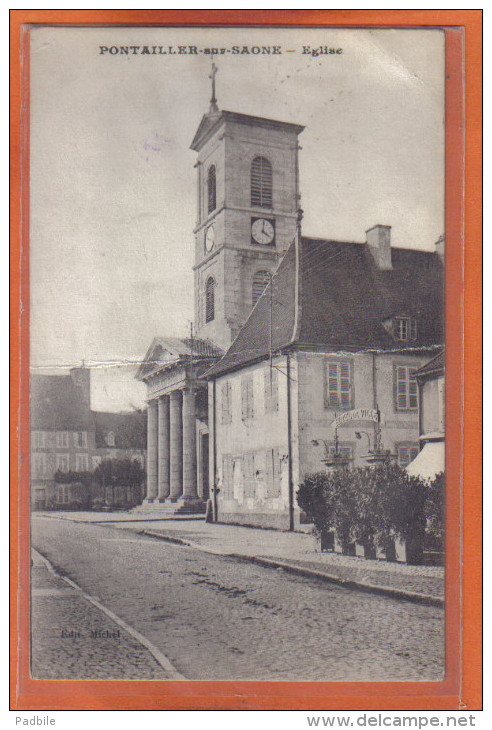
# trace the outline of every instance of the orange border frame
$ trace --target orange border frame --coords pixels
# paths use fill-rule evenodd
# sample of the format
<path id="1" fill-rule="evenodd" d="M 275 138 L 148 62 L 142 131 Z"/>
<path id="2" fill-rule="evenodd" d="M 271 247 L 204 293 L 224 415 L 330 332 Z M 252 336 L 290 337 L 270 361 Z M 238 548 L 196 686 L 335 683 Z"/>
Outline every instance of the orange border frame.
<path id="1" fill-rule="evenodd" d="M 55 10 L 11 10 L 11 218 L 12 222 L 11 269 L 11 595 L 11 710 L 325 710 L 480 710 L 482 697 L 481 526 L 481 97 L 482 10 Z M 28 192 L 29 174 L 29 24 L 72 25 L 123 25 L 206 26 L 263 25 L 357 27 L 445 27 L 446 37 L 446 273 L 447 351 L 453 355 L 447 358 L 447 441 L 454 446 L 447 450 L 448 498 L 449 542 L 447 550 L 446 679 L 439 683 L 421 682 L 415 683 L 193 682 L 37 681 L 29 679 L 29 396 L 29 297 L 28 241 L 29 219 Z"/>

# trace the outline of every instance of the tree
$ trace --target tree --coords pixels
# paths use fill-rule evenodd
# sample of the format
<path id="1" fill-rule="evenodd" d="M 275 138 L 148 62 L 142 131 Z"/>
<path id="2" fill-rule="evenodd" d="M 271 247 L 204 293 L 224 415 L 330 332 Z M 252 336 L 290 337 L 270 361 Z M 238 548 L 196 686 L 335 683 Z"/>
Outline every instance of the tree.
<path id="1" fill-rule="evenodd" d="M 115 489 L 119 487 L 129 487 L 131 491 L 133 503 L 138 503 L 140 495 L 140 489 L 145 477 L 145 473 L 140 464 L 137 460 L 123 459 L 104 459 L 96 468 L 93 475 L 94 481 L 100 485 L 103 490 L 104 497 L 106 500 L 106 489 L 110 487 L 111 493 L 111 504 L 115 504 Z"/>
<path id="2" fill-rule="evenodd" d="M 416 563 L 422 562 L 426 530 L 430 525 L 436 534 L 444 534 L 444 476 L 440 475 L 431 483 L 416 476 L 411 476 L 395 463 L 385 463 L 373 468 L 368 467 L 307 475 L 297 494 L 298 504 L 313 521 L 317 532 L 321 535 L 328 530 L 334 530 L 342 545 L 343 552 L 348 553 L 352 544 L 356 541 L 364 546 L 366 555 L 375 555 L 375 548 L 381 548 L 389 559 L 394 559 L 395 553 L 394 542 L 395 536 L 405 540 L 407 548 L 407 562 Z"/>

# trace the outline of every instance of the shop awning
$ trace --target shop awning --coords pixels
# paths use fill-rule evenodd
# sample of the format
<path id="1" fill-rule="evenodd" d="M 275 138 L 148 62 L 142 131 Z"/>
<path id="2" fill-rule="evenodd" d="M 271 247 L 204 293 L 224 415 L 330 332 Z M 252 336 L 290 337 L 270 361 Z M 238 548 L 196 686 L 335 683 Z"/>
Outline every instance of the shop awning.
<path id="1" fill-rule="evenodd" d="M 445 444 L 444 439 L 427 441 L 422 449 L 417 456 L 406 468 L 409 475 L 414 476 L 419 476 L 424 479 L 433 479 L 439 473 L 445 470 Z"/>

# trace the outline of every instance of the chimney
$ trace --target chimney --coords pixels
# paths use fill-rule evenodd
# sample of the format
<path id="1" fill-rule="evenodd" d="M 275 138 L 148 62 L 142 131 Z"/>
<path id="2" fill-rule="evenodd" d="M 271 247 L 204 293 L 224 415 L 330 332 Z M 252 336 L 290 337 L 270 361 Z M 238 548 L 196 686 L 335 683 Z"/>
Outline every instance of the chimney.
<path id="1" fill-rule="evenodd" d="M 439 256 L 441 259 L 441 261 L 444 261 L 445 249 L 445 236 L 441 235 L 438 240 L 435 244 L 435 251 Z"/>
<path id="2" fill-rule="evenodd" d="M 377 266 L 381 270 L 392 270 L 391 251 L 391 226 L 387 226 L 378 224 L 366 232 L 366 242 Z"/>
<path id="3" fill-rule="evenodd" d="M 81 389 L 82 396 L 84 404 L 90 409 L 90 369 L 83 366 L 70 369 L 70 375 L 75 385 Z"/>

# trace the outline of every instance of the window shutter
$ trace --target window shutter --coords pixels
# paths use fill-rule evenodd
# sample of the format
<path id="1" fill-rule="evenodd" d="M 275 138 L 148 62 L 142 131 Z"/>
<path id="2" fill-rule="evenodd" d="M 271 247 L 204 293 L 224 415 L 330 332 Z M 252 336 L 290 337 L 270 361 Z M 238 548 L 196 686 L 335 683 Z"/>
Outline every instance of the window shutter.
<path id="1" fill-rule="evenodd" d="M 329 398 L 329 404 L 335 407 L 338 407 L 338 371 L 337 364 L 330 363 L 328 370 L 328 376 Z"/>
<path id="2" fill-rule="evenodd" d="M 253 381 L 251 377 L 247 377 L 249 378 L 244 378 L 241 382 L 242 413 L 243 420 L 249 418 L 253 417 Z"/>
<path id="3" fill-rule="evenodd" d="M 415 376 L 416 368 L 408 368 L 408 377 L 409 381 L 408 385 L 409 397 L 409 408 L 416 409 L 418 405 L 417 392 L 417 382 Z"/>
<path id="4" fill-rule="evenodd" d="M 231 408 L 231 386 L 229 380 L 221 385 L 221 404 L 222 420 L 222 424 L 226 424 L 231 423 L 232 419 Z"/>
<path id="5" fill-rule="evenodd" d="M 264 157 L 255 157 L 251 166 L 251 205 L 256 206 L 270 208 L 272 207 L 272 168 L 270 162 Z"/>
<path id="6" fill-rule="evenodd" d="M 397 367 L 397 405 L 398 409 L 405 409 L 407 406 L 407 390 L 406 371 L 406 367 Z"/>
<path id="7" fill-rule="evenodd" d="M 246 418 L 252 418 L 254 414 L 253 388 L 253 379 L 249 377 L 246 383 Z"/>
<path id="8" fill-rule="evenodd" d="M 351 363 L 347 361 L 329 362 L 327 366 L 327 406 L 334 408 L 350 408 L 352 404 L 352 380 Z"/>
<path id="9" fill-rule="evenodd" d="M 416 319 L 411 319 L 411 339 L 415 340 L 416 338 L 417 340 L 417 323 Z"/>
<path id="10" fill-rule="evenodd" d="M 340 363 L 340 406 L 346 408 L 350 406 L 350 367 L 348 362 Z"/>

